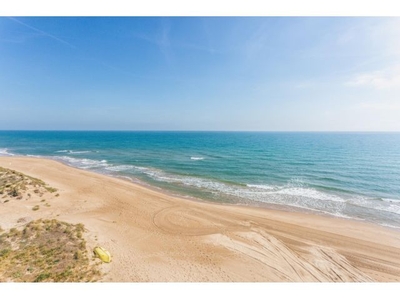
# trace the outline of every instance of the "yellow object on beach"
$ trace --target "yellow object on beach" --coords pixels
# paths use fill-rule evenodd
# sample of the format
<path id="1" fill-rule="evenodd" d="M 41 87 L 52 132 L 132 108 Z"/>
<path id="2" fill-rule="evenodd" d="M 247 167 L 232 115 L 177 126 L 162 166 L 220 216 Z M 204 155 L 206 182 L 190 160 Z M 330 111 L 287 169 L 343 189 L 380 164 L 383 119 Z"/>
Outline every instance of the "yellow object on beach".
<path id="1" fill-rule="evenodd" d="M 111 260 L 111 256 L 109 252 L 103 248 L 101 247 L 95 247 L 94 249 L 94 253 L 104 262 L 105 262 L 109 263 Z"/>

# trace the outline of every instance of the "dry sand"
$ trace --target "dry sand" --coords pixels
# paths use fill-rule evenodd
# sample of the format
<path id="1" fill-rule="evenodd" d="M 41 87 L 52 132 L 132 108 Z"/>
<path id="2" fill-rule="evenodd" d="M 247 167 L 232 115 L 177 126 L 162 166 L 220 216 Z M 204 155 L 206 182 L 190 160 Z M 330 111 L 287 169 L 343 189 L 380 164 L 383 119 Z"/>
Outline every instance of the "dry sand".
<path id="1" fill-rule="evenodd" d="M 83 223 L 87 229 L 86 236 L 90 248 L 99 245 L 109 250 L 113 258 L 112 263 L 101 265 L 105 274 L 102 281 L 130 282 L 205 281 L 221 282 L 298 281 L 358 281 L 400 281 L 400 232 L 373 224 L 303 213 L 288 212 L 240 206 L 211 204 L 178 198 L 134 184 L 130 182 L 73 168 L 51 160 L 21 157 L 0 157 L 0 166 L 18 171 L 37 178 L 58 189 L 60 196 L 52 198 L 49 207 L 43 206 L 37 211 L 32 211 L 32 207 L 37 204 L 34 200 L 18 200 L 0 204 L 0 226 L 4 229 L 21 226 L 19 219 L 55 218 L 72 223 Z"/>

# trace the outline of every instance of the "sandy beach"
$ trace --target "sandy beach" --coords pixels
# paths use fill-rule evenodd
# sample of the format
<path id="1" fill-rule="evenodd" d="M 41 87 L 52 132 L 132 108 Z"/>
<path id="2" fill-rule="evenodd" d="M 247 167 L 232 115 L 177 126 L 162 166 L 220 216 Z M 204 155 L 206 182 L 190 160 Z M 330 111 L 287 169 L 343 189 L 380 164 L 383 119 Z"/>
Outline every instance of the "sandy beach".
<path id="1" fill-rule="evenodd" d="M 182 199 L 123 180 L 73 168 L 52 160 L 21 157 L 0 157 L 0 166 L 40 179 L 58 190 L 59 196 L 51 199 L 51 206 L 31 211 L 38 200 L 18 200 L 0 204 L 1 215 L 0 226 L 4 229 L 23 226 L 18 220 L 53 219 L 74 223 L 83 223 L 86 229 L 85 236 L 89 250 L 98 245 L 110 250 L 112 262 L 101 266 L 104 275 L 101 281 L 110 282 L 267 282 L 313 282 L 317 281 L 371 282 L 376 281 L 383 282 L 400 281 L 400 231 L 368 223 L 304 213 L 269 210 L 260 208 L 207 203 Z"/>

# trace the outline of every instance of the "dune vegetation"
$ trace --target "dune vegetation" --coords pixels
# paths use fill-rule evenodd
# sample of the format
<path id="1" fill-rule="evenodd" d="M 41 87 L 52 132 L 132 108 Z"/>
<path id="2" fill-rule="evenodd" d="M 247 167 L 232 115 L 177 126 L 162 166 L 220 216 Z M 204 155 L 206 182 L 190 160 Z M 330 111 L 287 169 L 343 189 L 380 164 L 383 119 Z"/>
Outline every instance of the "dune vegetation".
<path id="1" fill-rule="evenodd" d="M 6 232 L 0 232 L 0 282 L 90 282 L 99 280 L 101 274 L 98 267 L 99 262 L 87 250 L 86 243 L 83 237 L 84 230 L 84 224 L 78 224 L 75 225 L 53 219 L 54 220 L 46 220 L 38 219 L 27 224 L 20 230 L 13 228 Z"/>
<path id="2" fill-rule="evenodd" d="M 54 194 L 58 189 L 49 186 L 41 180 L 6 168 L 0 167 L 0 196 L 1 202 L 5 203 L 9 202 L 13 200 L 29 200 L 38 199 L 45 196 L 58 197 L 60 194 Z"/>

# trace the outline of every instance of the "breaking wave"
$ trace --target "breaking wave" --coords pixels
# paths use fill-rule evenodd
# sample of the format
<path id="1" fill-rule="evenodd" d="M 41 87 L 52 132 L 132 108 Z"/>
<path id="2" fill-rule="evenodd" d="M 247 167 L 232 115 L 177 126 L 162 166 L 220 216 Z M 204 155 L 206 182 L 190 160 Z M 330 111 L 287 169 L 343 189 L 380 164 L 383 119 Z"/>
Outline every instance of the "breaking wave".
<path id="1" fill-rule="evenodd" d="M 202 160 L 205 158 L 203 157 L 195 157 L 193 156 L 189 158 L 192 160 Z"/>
<path id="2" fill-rule="evenodd" d="M 81 154 L 90 153 L 94 151 L 89 151 L 87 150 L 83 151 L 67 150 L 59 150 L 54 152 L 61 153 L 77 154 Z"/>
<path id="3" fill-rule="evenodd" d="M 106 160 L 97 160 L 84 158 L 80 159 L 67 156 L 57 156 L 53 157 L 57 160 L 60 160 L 67 163 L 79 168 L 85 169 L 104 168 L 109 166 L 109 165 Z"/>
<path id="4" fill-rule="evenodd" d="M 0 148 L 0 156 L 15 156 L 15 154 L 8 152 L 8 149 L 6 148 Z"/>

